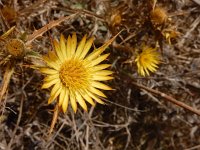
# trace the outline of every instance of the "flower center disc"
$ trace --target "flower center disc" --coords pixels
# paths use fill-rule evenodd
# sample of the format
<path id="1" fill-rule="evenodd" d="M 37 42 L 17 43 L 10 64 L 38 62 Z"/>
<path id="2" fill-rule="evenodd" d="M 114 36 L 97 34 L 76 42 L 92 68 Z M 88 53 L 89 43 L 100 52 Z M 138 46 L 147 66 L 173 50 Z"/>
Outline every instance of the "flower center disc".
<path id="1" fill-rule="evenodd" d="M 86 69 L 81 61 L 72 59 L 70 60 L 66 60 L 62 65 L 59 72 L 60 78 L 62 82 L 67 88 L 75 90 L 86 88 L 87 88 L 88 82 L 88 74 L 86 70 Z"/>

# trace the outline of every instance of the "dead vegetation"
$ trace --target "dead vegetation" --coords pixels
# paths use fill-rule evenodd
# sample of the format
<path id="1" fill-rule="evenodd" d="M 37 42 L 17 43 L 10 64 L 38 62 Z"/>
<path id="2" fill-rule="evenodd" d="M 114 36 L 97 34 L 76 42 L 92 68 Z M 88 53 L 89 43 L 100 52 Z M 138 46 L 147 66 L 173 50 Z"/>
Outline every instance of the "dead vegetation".
<path id="1" fill-rule="evenodd" d="M 159 1 L 133 0 L 73 0 L 0 0 L 1 9 L 0 14 L 1 37 L 0 42 L 1 47 L 0 56 L 0 77 L 1 85 L 0 98 L 1 102 L 0 131 L 0 149 L 45 149 L 54 150 L 58 149 L 85 150 L 110 150 L 177 149 L 184 149 L 191 150 L 200 149 L 200 79 L 200 13 L 200 5 L 198 0 L 171 1 L 163 0 Z M 86 34 L 95 37 L 95 46 L 98 47 L 121 31 L 119 35 L 107 51 L 111 53 L 108 60 L 112 65 L 112 69 L 115 73 L 115 79 L 108 84 L 116 90 L 107 92 L 108 97 L 106 101 L 107 105 L 98 105 L 89 108 L 88 113 L 79 108 L 76 114 L 69 108 L 66 114 L 60 112 L 52 134 L 48 135 L 52 119 L 55 105 L 47 105 L 47 100 L 49 96 L 46 91 L 41 89 L 43 77 L 38 71 L 34 70 L 33 63 L 42 63 L 35 59 L 40 54 L 46 54 L 52 47 L 52 38 L 59 38 L 61 33 L 66 37 L 73 32 L 77 33 L 79 40 Z M 141 50 L 144 45 L 158 47 L 162 57 L 162 62 L 156 72 L 147 77 L 142 77 L 138 75 L 135 63 L 135 55 Z M 18 54 L 6 53 L 7 42 L 16 38 L 25 44 L 26 53 L 18 59 Z M 6 31 L 15 26 L 14 31 L 5 36 Z"/>

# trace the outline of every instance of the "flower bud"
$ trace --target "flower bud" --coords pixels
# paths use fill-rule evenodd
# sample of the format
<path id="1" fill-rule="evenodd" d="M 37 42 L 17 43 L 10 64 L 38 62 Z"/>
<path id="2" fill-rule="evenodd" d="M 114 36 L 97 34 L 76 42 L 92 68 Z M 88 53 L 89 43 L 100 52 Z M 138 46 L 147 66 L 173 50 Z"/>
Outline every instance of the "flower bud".
<path id="1" fill-rule="evenodd" d="M 25 53 L 25 46 L 23 41 L 19 39 L 12 39 L 10 40 L 9 40 L 6 46 L 6 48 L 9 54 L 17 58 L 23 57 Z"/>

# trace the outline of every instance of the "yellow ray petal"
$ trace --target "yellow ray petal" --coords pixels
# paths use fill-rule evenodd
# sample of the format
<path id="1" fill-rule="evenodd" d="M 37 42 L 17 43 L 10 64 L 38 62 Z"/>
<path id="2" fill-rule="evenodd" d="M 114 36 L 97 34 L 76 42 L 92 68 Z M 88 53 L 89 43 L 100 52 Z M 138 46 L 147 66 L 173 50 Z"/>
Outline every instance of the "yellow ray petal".
<path id="1" fill-rule="evenodd" d="M 93 43 L 94 39 L 94 37 L 91 37 L 86 43 L 81 54 L 79 58 L 81 59 L 85 58 L 85 57 L 90 49 Z"/>
<path id="2" fill-rule="evenodd" d="M 105 81 L 113 79 L 115 77 L 107 76 L 102 76 L 96 75 L 92 77 L 92 80 L 97 81 Z"/>
<path id="3" fill-rule="evenodd" d="M 64 58 L 65 60 L 67 56 L 67 51 L 66 47 L 65 42 L 66 41 L 63 34 L 61 34 L 60 39 L 60 48 Z"/>
<path id="4" fill-rule="evenodd" d="M 77 37 L 75 31 L 72 36 L 71 43 L 71 55 L 74 55 L 77 45 Z"/>
<path id="5" fill-rule="evenodd" d="M 44 79 L 45 82 L 50 82 L 50 81 L 55 79 L 59 79 L 59 74 L 57 73 L 58 74 L 49 75 L 46 77 Z"/>
<path id="6" fill-rule="evenodd" d="M 49 97 L 48 102 L 48 104 L 50 104 L 57 98 L 60 93 L 59 94 L 60 91 L 60 90 L 56 92 L 55 95 Z"/>
<path id="7" fill-rule="evenodd" d="M 143 76 L 145 76 L 145 73 L 143 68 L 142 68 L 137 71 Z"/>
<path id="8" fill-rule="evenodd" d="M 55 51 L 49 51 L 48 54 L 49 61 L 54 62 L 58 67 L 61 63 L 61 62 L 57 55 L 56 55 Z"/>
<path id="9" fill-rule="evenodd" d="M 92 66 L 92 70 L 93 72 L 105 69 L 111 66 L 110 64 L 99 64 L 101 65 L 97 65 L 93 67 Z"/>
<path id="10" fill-rule="evenodd" d="M 56 83 L 53 87 L 51 91 L 50 96 L 56 95 L 54 94 L 60 89 L 58 88 L 62 87 L 62 83 L 60 81 Z"/>
<path id="11" fill-rule="evenodd" d="M 66 88 L 65 91 L 65 95 L 64 100 L 62 104 L 62 109 L 64 113 L 66 112 L 68 107 L 69 101 L 69 92 Z"/>
<path id="12" fill-rule="evenodd" d="M 85 92 L 80 92 L 81 96 L 88 102 L 93 106 L 95 106 L 95 104 L 91 97 Z"/>
<path id="13" fill-rule="evenodd" d="M 148 68 L 151 72 L 155 72 L 156 71 L 156 67 L 155 67 L 151 65 L 149 65 Z"/>
<path id="14" fill-rule="evenodd" d="M 71 91 L 69 97 L 70 95 L 70 101 L 72 108 L 76 114 L 77 109 L 77 105 L 75 97 L 73 93 Z"/>
<path id="15" fill-rule="evenodd" d="M 107 98 L 105 94 L 99 90 L 93 87 L 92 87 L 88 90 L 91 92 L 97 95 L 102 97 Z"/>
<path id="16" fill-rule="evenodd" d="M 93 73 L 93 75 L 106 76 L 113 74 L 113 71 L 107 70 L 99 70 L 101 71 L 97 71 Z"/>
<path id="17" fill-rule="evenodd" d="M 101 104 L 105 104 L 105 102 L 104 102 L 99 98 L 90 92 L 86 91 L 89 96 L 91 97 L 97 102 Z"/>
<path id="18" fill-rule="evenodd" d="M 57 40 L 55 40 L 53 41 L 55 50 L 57 55 L 61 62 L 64 62 L 64 57 L 60 48 L 60 46 Z"/>
<path id="19" fill-rule="evenodd" d="M 67 58 L 71 58 L 71 36 L 69 34 L 67 41 Z"/>
<path id="20" fill-rule="evenodd" d="M 59 67 L 56 62 L 49 59 L 49 57 L 45 56 L 43 56 L 43 60 L 45 61 L 48 66 L 56 70 L 59 70 Z"/>
<path id="21" fill-rule="evenodd" d="M 41 88 L 44 89 L 46 89 L 50 87 L 58 82 L 60 82 L 60 79 L 55 79 L 53 80 L 49 81 L 51 82 L 44 82 L 44 83 Z"/>
<path id="22" fill-rule="evenodd" d="M 94 66 L 105 60 L 109 55 L 110 54 L 105 54 L 101 56 L 100 56 L 92 61 L 91 62 L 89 65 L 90 66 Z"/>
<path id="23" fill-rule="evenodd" d="M 98 88 L 98 89 L 107 90 L 112 90 L 112 88 L 102 83 L 94 81 L 92 81 L 91 84 L 92 86 Z"/>
<path id="24" fill-rule="evenodd" d="M 76 93 L 76 97 L 77 101 L 84 110 L 87 111 L 87 106 L 81 95 L 77 92 Z"/>
<path id="25" fill-rule="evenodd" d="M 148 69 L 146 68 L 144 68 L 144 70 L 148 76 L 150 75 Z"/>
<path id="26" fill-rule="evenodd" d="M 47 55 L 44 56 L 48 56 L 49 59 L 53 61 L 56 61 L 58 58 L 55 52 L 56 51 L 49 50 L 47 54 Z"/>
<path id="27" fill-rule="evenodd" d="M 58 86 L 57 87 L 56 83 L 52 89 L 50 96 L 50 98 L 48 100 L 48 104 L 52 103 L 58 96 L 60 93 L 62 89 L 62 86 Z M 58 89 L 56 88 L 58 87 Z M 59 85 L 60 85 L 60 84 L 59 83 Z"/>
<path id="28" fill-rule="evenodd" d="M 104 52 L 106 48 L 110 45 L 119 34 L 120 32 L 119 33 L 109 40 L 103 45 L 90 54 L 86 59 L 88 60 L 92 60 L 96 58 L 103 52 Z"/>
<path id="29" fill-rule="evenodd" d="M 62 64 L 61 63 L 61 62 L 55 52 L 56 51 L 49 51 L 48 54 L 49 60 L 52 62 L 56 63 L 58 65 Z"/>
<path id="30" fill-rule="evenodd" d="M 59 73 L 58 72 L 58 71 L 53 69 L 47 68 L 41 68 L 39 69 L 42 73 L 51 75 Z"/>
<path id="31" fill-rule="evenodd" d="M 78 45 L 78 47 L 75 54 L 75 58 L 81 57 L 80 56 L 85 46 L 86 40 L 87 35 L 85 35 L 82 39 Z"/>
<path id="32" fill-rule="evenodd" d="M 66 91 L 64 87 L 63 87 L 61 91 L 59 96 L 59 100 L 58 102 L 59 108 L 61 106 L 64 100 L 65 95 Z"/>

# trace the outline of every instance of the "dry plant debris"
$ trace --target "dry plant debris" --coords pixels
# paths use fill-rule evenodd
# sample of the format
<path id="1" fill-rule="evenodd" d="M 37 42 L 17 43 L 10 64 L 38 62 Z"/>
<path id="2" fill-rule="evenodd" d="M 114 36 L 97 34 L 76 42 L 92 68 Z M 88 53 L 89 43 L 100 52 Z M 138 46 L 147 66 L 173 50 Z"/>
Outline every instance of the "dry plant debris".
<path id="1" fill-rule="evenodd" d="M 145 1 L 129 0 L 94 0 L 76 1 L 68 0 L 33 0 L 0 0 L 0 43 L 1 47 L 0 54 L 0 102 L 1 106 L 0 127 L 0 149 L 47 149 L 51 150 L 60 149 L 80 150 L 84 149 L 111 150 L 154 149 L 185 149 L 189 150 L 200 149 L 200 62 L 200 44 L 199 40 L 200 30 L 199 4 L 197 0 L 174 1 L 158 0 Z M 99 70 L 97 75 L 87 78 L 87 84 L 92 84 L 88 90 L 92 93 L 85 95 L 81 90 L 79 94 L 74 90 L 76 99 L 67 94 L 66 85 L 71 84 L 72 80 L 66 79 L 66 72 L 70 71 L 69 75 L 85 80 L 84 73 L 78 76 L 72 69 L 78 66 L 80 71 L 82 66 L 87 69 L 88 65 Z M 110 80 L 105 83 L 97 82 L 92 79 Z M 86 87 L 84 82 L 79 82 L 76 87 Z M 47 75 L 43 83 L 43 77 L 40 71 Z M 71 61 L 73 56 L 81 59 Z M 97 65 L 103 61 L 108 65 Z M 76 106 L 78 101 L 83 110 Z M 86 33 L 90 39 L 86 43 Z M 86 44 L 76 44 L 84 40 Z M 88 59 L 84 66 L 80 63 L 84 61 Z M 47 90 L 41 90 L 42 84 Z M 67 108 L 69 100 L 72 106 Z M 100 105 L 94 101 L 107 104 Z M 50 82 L 59 78 L 58 82 Z M 102 89 L 110 89 L 101 93 Z M 66 52 L 62 49 L 71 49 Z M 61 36 L 60 41 L 55 40 Z M 49 104 L 46 102 L 50 96 Z M 87 100 L 92 106 L 87 105 Z M 38 70 L 38 66 L 44 66 Z M 111 70 L 106 69 L 109 65 Z M 47 89 L 52 86 L 51 91 Z M 50 75 L 53 71 L 56 74 Z M 57 71 L 57 67 L 62 68 Z M 65 39 L 69 35 L 73 35 Z M 70 99 L 66 99 L 68 95 Z"/>

